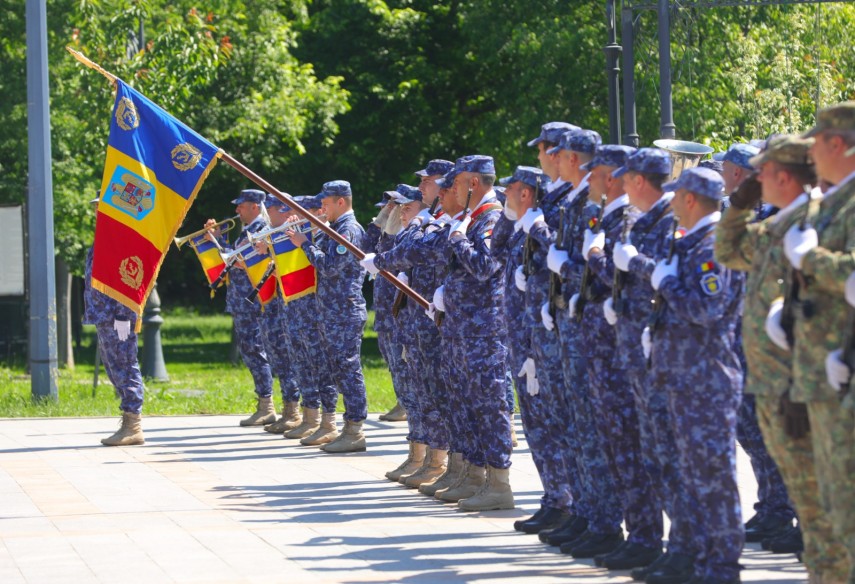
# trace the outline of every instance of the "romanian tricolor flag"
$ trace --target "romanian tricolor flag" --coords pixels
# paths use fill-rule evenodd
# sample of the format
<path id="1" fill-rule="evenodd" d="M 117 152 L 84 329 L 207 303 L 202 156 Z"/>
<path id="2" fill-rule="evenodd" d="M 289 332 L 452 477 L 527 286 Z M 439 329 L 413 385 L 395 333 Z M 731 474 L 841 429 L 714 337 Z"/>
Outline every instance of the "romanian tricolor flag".
<path id="1" fill-rule="evenodd" d="M 317 284 L 317 277 L 315 269 L 309 261 L 304 251 L 300 248 L 293 245 L 287 236 L 278 233 L 273 235 L 273 252 L 280 292 L 286 303 L 309 294 L 315 293 Z M 306 233 L 307 238 L 312 241 L 312 233 Z"/>
<path id="2" fill-rule="evenodd" d="M 706 262 L 700 265 L 698 269 L 699 272 L 703 273 L 708 272 L 714 269 L 715 267 L 715 263 L 710 261 L 711 262 Z"/>
<path id="3" fill-rule="evenodd" d="M 196 254 L 202 266 L 209 285 L 216 281 L 224 269 L 226 264 L 220 252 L 220 248 L 214 243 L 207 238 L 206 233 L 190 239 L 190 243 Z"/>
<path id="4" fill-rule="evenodd" d="M 116 79 L 116 92 L 96 222 L 92 279 L 92 287 L 141 314 L 166 252 L 204 180 L 221 156 L 217 148 L 122 81 Z"/>
<path id="5" fill-rule="evenodd" d="M 253 287 L 257 288 L 266 274 L 271 261 L 270 255 L 264 254 L 258 254 L 253 247 L 249 252 L 243 254 L 243 258 L 247 275 Z M 269 303 L 276 296 L 276 281 L 274 277 L 268 277 L 259 290 L 258 295 L 259 300 L 263 306 Z"/>

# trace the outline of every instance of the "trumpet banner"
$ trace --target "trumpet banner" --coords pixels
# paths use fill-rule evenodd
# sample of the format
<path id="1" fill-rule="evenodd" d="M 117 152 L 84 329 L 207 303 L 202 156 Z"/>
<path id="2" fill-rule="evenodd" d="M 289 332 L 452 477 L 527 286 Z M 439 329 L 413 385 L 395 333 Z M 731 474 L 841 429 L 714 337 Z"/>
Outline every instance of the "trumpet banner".
<path id="1" fill-rule="evenodd" d="M 286 303 L 315 292 L 317 287 L 317 273 L 302 249 L 294 246 L 284 234 L 277 234 L 273 237 L 272 248 L 279 289 Z M 313 234 L 309 231 L 306 235 L 312 242 Z M 300 229 L 304 229 L 310 224 L 306 223 Z"/>
<path id="2" fill-rule="evenodd" d="M 92 277 L 92 287 L 122 303 L 141 316 L 146 301 L 157 276 L 165 254 L 202 184 L 218 160 L 220 152 L 217 148 L 118 78 L 96 220 Z"/>
<path id="3" fill-rule="evenodd" d="M 216 244 L 208 240 L 205 233 L 189 240 L 192 248 L 193 248 L 202 267 L 209 285 L 214 283 L 225 268 L 225 263 L 219 249 Z"/>
<path id="4" fill-rule="evenodd" d="M 272 261 L 269 255 L 257 253 L 254 248 L 243 256 L 246 272 L 253 287 L 258 287 L 267 271 L 268 267 Z M 276 295 L 276 279 L 273 277 L 268 277 L 261 286 L 258 293 L 258 298 L 263 306 L 269 303 Z"/>

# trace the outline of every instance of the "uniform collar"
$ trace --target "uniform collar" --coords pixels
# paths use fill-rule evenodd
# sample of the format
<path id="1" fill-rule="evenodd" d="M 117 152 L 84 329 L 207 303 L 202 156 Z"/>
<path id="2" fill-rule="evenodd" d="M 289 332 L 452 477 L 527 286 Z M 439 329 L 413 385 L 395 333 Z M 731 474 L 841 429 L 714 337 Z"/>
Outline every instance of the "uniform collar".
<path id="1" fill-rule="evenodd" d="M 624 194 L 615 199 L 607 205 L 604 209 L 603 216 L 606 217 L 612 212 L 629 204 L 629 199 L 628 195 Z"/>
<path id="2" fill-rule="evenodd" d="M 550 182 L 546 187 L 547 193 L 552 193 L 567 182 L 563 180 L 560 177 L 554 181 Z"/>
<path id="3" fill-rule="evenodd" d="M 691 229 L 686 232 L 685 237 L 697 232 L 703 228 L 718 223 L 721 219 L 722 214 L 718 211 L 709 214 L 700 219 Z"/>

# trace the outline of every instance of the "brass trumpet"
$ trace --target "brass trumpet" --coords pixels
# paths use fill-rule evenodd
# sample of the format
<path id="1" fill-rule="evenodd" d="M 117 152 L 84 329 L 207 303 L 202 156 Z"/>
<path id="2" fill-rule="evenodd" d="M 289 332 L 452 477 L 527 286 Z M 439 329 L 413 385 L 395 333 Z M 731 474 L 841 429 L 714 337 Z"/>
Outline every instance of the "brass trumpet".
<path id="1" fill-rule="evenodd" d="M 225 219 L 215 224 L 209 229 L 204 228 L 190 234 L 180 237 L 175 237 L 174 241 L 178 249 L 186 243 L 197 237 L 205 234 L 210 229 L 215 229 L 219 227 L 223 233 L 227 232 L 236 226 L 240 216 L 236 216 Z"/>
<path id="2" fill-rule="evenodd" d="M 297 219 L 297 220 L 288 222 L 288 221 L 278 226 L 270 227 L 255 233 L 248 233 L 247 235 L 248 241 L 252 244 L 262 241 L 275 234 L 287 231 L 292 230 L 302 233 L 306 233 L 312 230 L 314 228 L 311 224 L 304 228 L 298 227 L 307 221 L 304 219 Z M 324 220 L 326 216 L 319 216 L 319 219 Z"/>

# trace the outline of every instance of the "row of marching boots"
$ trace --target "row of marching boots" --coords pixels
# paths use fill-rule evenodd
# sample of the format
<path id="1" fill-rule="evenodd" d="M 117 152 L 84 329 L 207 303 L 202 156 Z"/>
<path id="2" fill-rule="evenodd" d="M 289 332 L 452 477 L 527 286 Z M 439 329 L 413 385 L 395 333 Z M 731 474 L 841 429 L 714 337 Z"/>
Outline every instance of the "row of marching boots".
<path id="1" fill-rule="evenodd" d="M 282 434 L 285 439 L 299 439 L 300 444 L 307 446 L 319 446 L 321 450 L 331 453 L 357 452 L 366 451 L 366 445 L 362 422 L 345 420 L 341 433 L 337 429 L 336 412 L 323 412 L 319 409 L 301 408 L 298 402 L 286 402 L 283 407 L 282 417 L 277 420 L 272 398 L 259 398 L 256 412 L 240 422 L 240 426 L 264 426 L 265 431 L 275 434 Z"/>

